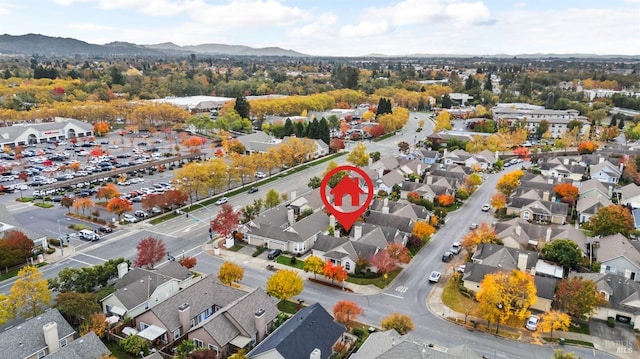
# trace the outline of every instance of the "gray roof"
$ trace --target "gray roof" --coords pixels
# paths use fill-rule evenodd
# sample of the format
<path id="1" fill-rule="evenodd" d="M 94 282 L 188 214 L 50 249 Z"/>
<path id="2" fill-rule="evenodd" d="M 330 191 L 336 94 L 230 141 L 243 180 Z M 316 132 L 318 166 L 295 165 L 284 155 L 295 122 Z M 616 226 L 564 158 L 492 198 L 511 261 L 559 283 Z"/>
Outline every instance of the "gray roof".
<path id="1" fill-rule="evenodd" d="M 545 277 L 546 276 L 534 275 L 534 284 L 536 288 L 536 296 L 542 298 L 553 300 L 555 295 L 555 291 L 558 280 L 557 278 Z"/>
<path id="2" fill-rule="evenodd" d="M 150 270 L 136 267 L 130 270 L 121 278 L 116 282 L 115 286 L 116 290 L 113 294 L 125 307 L 125 309 L 129 310 L 148 300 L 149 296 L 155 291 L 157 287 L 163 284 L 174 280 L 180 282 L 192 276 L 190 271 L 176 262 L 169 262 L 166 265 L 154 270 Z"/>
<path id="3" fill-rule="evenodd" d="M 216 312 L 207 320 L 200 325 L 218 344 L 225 345 L 232 341 L 234 338 L 240 335 L 250 338 L 254 336 L 257 331 L 255 324 L 255 313 L 262 309 L 265 313 L 266 323 L 270 323 L 278 316 L 279 312 L 277 307 L 278 299 L 270 296 L 262 289 L 257 288 L 252 291 L 235 300 Z M 198 326 L 190 331 L 192 332 L 198 329 Z"/>
<path id="4" fill-rule="evenodd" d="M 363 344 L 359 350 L 350 357 L 353 359 L 385 359 L 389 358 L 394 359 L 428 359 L 467 359 L 480 358 L 480 356 L 468 347 L 464 345 L 452 348 L 444 348 L 429 345 L 426 341 L 415 339 L 410 335 L 401 336 L 394 330 L 372 333 Z"/>
<path id="5" fill-rule="evenodd" d="M 408 233 L 412 232 L 413 224 L 414 221 L 410 218 L 408 218 L 391 214 L 387 214 L 380 212 L 374 211 L 370 211 L 370 212 L 366 219 L 366 223 L 376 224 L 381 226 L 392 227 L 396 228 L 404 232 Z"/>
<path id="6" fill-rule="evenodd" d="M 278 328 L 252 350 L 248 354 L 249 359 L 255 355 L 275 349 L 283 358 L 309 358 L 310 353 L 315 349 L 320 349 L 322 359 L 328 359 L 332 353 L 332 348 L 336 341 L 342 336 L 345 331 L 345 327 L 341 324 L 335 322 L 333 318 L 318 302 L 308 307 L 302 309 Z"/>
<path id="7" fill-rule="evenodd" d="M 598 196 L 588 196 L 590 197 L 583 198 L 578 201 L 576 205 L 576 209 L 579 213 L 594 214 L 601 208 L 611 205 L 613 203 L 607 198 L 601 198 Z"/>
<path id="8" fill-rule="evenodd" d="M 319 233 L 324 231 L 328 228 L 329 224 L 329 216 L 323 211 L 318 211 L 304 218 L 289 228 L 293 230 L 299 235 L 301 240 L 306 240 Z"/>
<path id="9" fill-rule="evenodd" d="M 89 332 L 83 336 L 69 343 L 64 347 L 61 348 L 56 352 L 45 357 L 48 359 L 102 359 L 104 356 L 112 354 L 109 350 L 94 332 Z"/>
<path id="10" fill-rule="evenodd" d="M 191 318 L 195 317 L 200 313 L 213 306 L 222 307 L 226 306 L 245 295 L 246 292 L 223 284 L 216 279 L 211 277 L 207 277 L 188 287 L 177 293 L 171 297 L 149 309 L 164 325 L 168 329 L 172 331 L 180 327 L 178 307 L 186 303 L 189 304 Z"/>
<path id="11" fill-rule="evenodd" d="M 619 257 L 625 257 L 636 265 L 640 267 L 640 253 L 623 234 L 616 234 L 603 237 L 600 240 L 601 246 L 595 250 L 597 260 L 603 263 Z"/>
<path id="12" fill-rule="evenodd" d="M 252 220 L 257 224 L 267 224 L 273 226 L 280 227 L 283 229 L 288 226 L 288 208 L 285 206 L 279 206 L 262 212 L 262 213 Z"/>
<path id="13" fill-rule="evenodd" d="M 539 256 L 537 252 L 518 249 L 490 243 L 481 243 L 472 257 L 474 262 L 478 262 L 488 266 L 497 267 L 507 270 L 517 268 L 519 253 L 527 254 L 527 258 L 526 269 L 528 270 L 535 266 Z"/>
<path id="14" fill-rule="evenodd" d="M 548 201 L 544 201 L 519 197 L 517 198 L 512 198 L 511 202 L 508 205 L 508 207 L 513 208 L 517 208 L 521 210 L 526 208 L 532 211 L 537 214 L 554 215 L 561 215 L 566 216 L 568 213 L 568 204 L 564 203 L 554 202 Z"/>
<path id="15" fill-rule="evenodd" d="M 10 359 L 14 358 L 21 359 L 31 356 L 48 347 L 44 338 L 43 326 L 48 323 L 53 322 L 57 323 L 58 336 L 60 339 L 74 335 L 75 331 L 63 317 L 57 309 L 49 309 L 39 316 L 29 319 L 19 325 L 10 328 L 0 332 L 0 352 L 3 356 L 3 358 Z"/>
<path id="16" fill-rule="evenodd" d="M 639 186 L 634 183 L 631 183 L 619 189 L 619 191 L 621 195 L 621 199 L 623 202 L 626 200 L 637 196 L 640 195 L 640 186 Z"/>
<path id="17" fill-rule="evenodd" d="M 265 224 L 262 224 L 258 227 L 250 227 L 249 232 L 254 235 L 266 238 L 272 239 L 276 239 L 280 241 L 289 242 L 301 242 L 304 240 L 296 233 L 286 231 L 282 228 L 269 225 Z"/>
<path id="18" fill-rule="evenodd" d="M 579 273 L 571 272 L 568 277 L 581 277 L 584 279 L 595 281 L 598 291 L 605 291 L 609 296 L 607 307 L 634 314 L 640 314 L 640 309 L 638 309 L 637 304 L 633 306 L 627 305 L 633 302 L 637 303 L 640 299 L 640 283 L 634 281 L 619 275 L 611 273 Z"/>
<path id="19" fill-rule="evenodd" d="M 76 119 L 56 117 L 56 120 L 61 120 L 54 122 L 32 123 L 17 124 L 10 126 L 0 127 L 0 137 L 4 143 L 13 142 L 25 131 L 29 128 L 32 128 L 37 131 L 40 132 L 60 130 L 69 125 L 73 125 L 78 127 L 87 132 L 93 131 L 93 125 Z"/>
<path id="20" fill-rule="evenodd" d="M 601 182 L 595 179 L 589 179 L 589 180 L 581 182 L 579 186 L 580 196 L 582 196 L 588 192 L 592 190 L 595 190 L 600 192 L 604 195 L 608 197 L 608 188 Z"/>

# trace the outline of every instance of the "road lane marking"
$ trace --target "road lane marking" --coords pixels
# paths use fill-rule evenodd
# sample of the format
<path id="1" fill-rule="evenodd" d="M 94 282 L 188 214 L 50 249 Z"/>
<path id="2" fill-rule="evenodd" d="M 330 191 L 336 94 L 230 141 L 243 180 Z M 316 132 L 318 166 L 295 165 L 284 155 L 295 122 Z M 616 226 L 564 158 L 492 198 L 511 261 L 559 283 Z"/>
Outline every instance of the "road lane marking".
<path id="1" fill-rule="evenodd" d="M 89 257 L 100 260 L 104 262 L 108 261 L 107 260 L 103 258 L 92 255 L 85 253 L 80 253 L 80 255 L 88 256 Z"/>
<path id="2" fill-rule="evenodd" d="M 400 299 L 404 299 L 404 297 L 388 293 L 384 292 L 382 294 L 393 297 Z"/>

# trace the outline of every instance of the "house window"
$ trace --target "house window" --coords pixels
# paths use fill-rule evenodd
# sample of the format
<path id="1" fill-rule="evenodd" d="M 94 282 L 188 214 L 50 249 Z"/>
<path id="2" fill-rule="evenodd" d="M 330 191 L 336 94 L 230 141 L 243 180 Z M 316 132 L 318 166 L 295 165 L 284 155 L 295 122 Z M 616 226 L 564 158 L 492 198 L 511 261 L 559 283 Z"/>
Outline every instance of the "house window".
<path id="1" fill-rule="evenodd" d="M 149 308 L 149 303 L 147 302 L 145 302 L 145 310 L 148 310 Z"/>
<path id="2" fill-rule="evenodd" d="M 143 330 L 149 327 L 149 325 L 143 322 L 141 322 L 140 325 L 140 329 Z"/>
<path id="3" fill-rule="evenodd" d="M 196 348 L 200 348 L 203 347 L 203 342 L 201 340 L 197 339 L 194 338 L 193 340 Z"/>
<path id="4" fill-rule="evenodd" d="M 65 347 L 67 344 L 67 339 L 65 338 L 61 339 L 60 338 L 59 343 L 60 347 Z"/>
<path id="5" fill-rule="evenodd" d="M 528 220 L 530 217 L 529 212 L 525 211 L 523 213 L 523 219 Z"/>
<path id="6" fill-rule="evenodd" d="M 218 347 L 212 344 L 208 344 L 208 349 L 216 351 L 217 354 L 218 352 Z"/>
<path id="7" fill-rule="evenodd" d="M 346 271 L 350 271 L 350 262 L 345 262 L 345 265 L 344 266 Z"/>
<path id="8" fill-rule="evenodd" d="M 37 355 L 38 359 L 41 359 L 45 357 L 45 353 L 44 350 L 39 352 L 38 353 Z"/>
<path id="9" fill-rule="evenodd" d="M 180 328 L 179 328 L 175 330 L 174 330 L 173 334 L 174 338 L 174 340 L 177 340 L 180 336 Z"/>

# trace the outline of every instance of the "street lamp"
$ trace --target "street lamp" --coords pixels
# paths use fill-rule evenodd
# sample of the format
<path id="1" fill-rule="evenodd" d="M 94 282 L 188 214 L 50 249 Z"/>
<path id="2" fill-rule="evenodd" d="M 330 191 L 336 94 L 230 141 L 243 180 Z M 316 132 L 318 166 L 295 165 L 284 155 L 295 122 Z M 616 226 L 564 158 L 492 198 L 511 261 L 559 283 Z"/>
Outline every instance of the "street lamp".
<path id="1" fill-rule="evenodd" d="M 191 204 L 191 206 L 195 205 L 203 208 L 207 211 L 209 218 L 208 224 L 209 226 L 209 235 L 211 239 L 212 237 L 212 231 L 211 227 L 212 215 L 210 209 L 205 206 L 201 203 L 194 203 L 196 204 Z"/>
<path id="2" fill-rule="evenodd" d="M 64 239 L 62 238 L 60 226 L 60 219 L 57 219 L 58 231 L 58 238 L 61 250 L 61 257 L 64 257 L 64 249 L 63 251 L 64 243 Z"/>

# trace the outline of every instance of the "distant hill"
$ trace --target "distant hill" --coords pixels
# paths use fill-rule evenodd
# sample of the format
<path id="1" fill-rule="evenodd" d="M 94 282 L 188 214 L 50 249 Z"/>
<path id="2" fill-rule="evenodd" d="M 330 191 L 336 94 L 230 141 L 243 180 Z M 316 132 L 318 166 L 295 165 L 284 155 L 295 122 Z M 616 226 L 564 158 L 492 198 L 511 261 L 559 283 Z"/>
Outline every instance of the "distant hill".
<path id="1" fill-rule="evenodd" d="M 294 57 L 309 56 L 292 50 L 287 50 L 276 47 L 259 48 L 237 45 L 211 44 L 204 44 L 192 46 L 180 46 L 169 42 L 151 45 L 141 45 L 125 42 L 114 42 L 103 45 L 92 44 L 72 38 L 51 37 L 39 34 L 13 35 L 0 35 L 0 54 L 11 54 L 55 56 L 73 56 L 77 55 L 90 56 L 99 56 L 130 55 L 145 56 L 197 54 L 225 55 L 262 56 L 283 56 Z"/>

